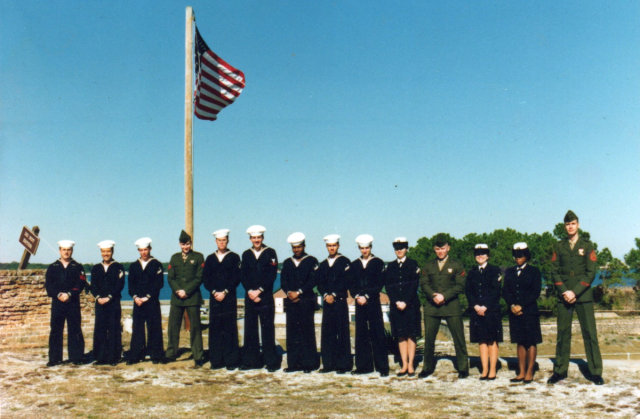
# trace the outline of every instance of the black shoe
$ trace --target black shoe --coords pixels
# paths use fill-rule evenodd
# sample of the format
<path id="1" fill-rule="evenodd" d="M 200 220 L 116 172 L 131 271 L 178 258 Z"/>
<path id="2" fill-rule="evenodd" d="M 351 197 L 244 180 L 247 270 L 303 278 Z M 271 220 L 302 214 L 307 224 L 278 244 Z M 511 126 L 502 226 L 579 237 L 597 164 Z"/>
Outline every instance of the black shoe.
<path id="1" fill-rule="evenodd" d="M 554 384 L 568 377 L 567 376 L 566 374 L 559 374 L 554 372 L 551 377 L 547 380 L 547 384 Z"/>
<path id="2" fill-rule="evenodd" d="M 408 372 L 407 375 L 409 377 L 413 377 L 417 374 L 414 372 Z"/>
<path id="3" fill-rule="evenodd" d="M 312 369 L 305 369 L 302 371 L 306 374 L 310 373 L 315 370 Z"/>
<path id="4" fill-rule="evenodd" d="M 534 381 L 532 379 L 530 380 L 525 380 L 527 379 L 521 381 L 525 384 L 528 384 Z"/>
<path id="5" fill-rule="evenodd" d="M 389 375 L 389 373 L 387 372 L 381 372 L 380 375 L 380 377 L 388 377 Z"/>
<path id="6" fill-rule="evenodd" d="M 493 381 L 491 380 L 496 380 L 497 376 L 493 376 L 495 377 L 487 377 L 487 380 Z"/>
<path id="7" fill-rule="evenodd" d="M 133 365 L 138 363 L 140 361 L 136 360 L 127 360 L 126 363 L 126 365 Z"/>
<path id="8" fill-rule="evenodd" d="M 112 366 L 117 366 L 119 362 L 120 361 L 113 361 L 108 364 Z"/>
<path id="9" fill-rule="evenodd" d="M 422 370 L 418 375 L 419 378 L 426 378 L 433 374 L 435 372 L 433 371 L 428 371 Z"/>
<path id="10" fill-rule="evenodd" d="M 267 370 L 267 371 L 271 373 L 276 372 L 279 368 L 268 367 Z"/>
<path id="11" fill-rule="evenodd" d="M 351 371 L 350 369 L 338 369 L 336 372 L 336 373 L 341 375 Z"/>
<path id="12" fill-rule="evenodd" d="M 239 368 L 236 366 L 228 366 L 225 368 L 229 371 L 234 371 Z"/>
<path id="13" fill-rule="evenodd" d="M 481 381 L 485 381 L 489 379 L 487 376 L 480 376 L 479 379 Z"/>
<path id="14" fill-rule="evenodd" d="M 318 372 L 322 374 L 329 373 L 334 371 L 333 369 L 323 368 L 318 371 Z"/>
<path id="15" fill-rule="evenodd" d="M 351 372 L 352 375 L 359 375 L 368 374 L 374 372 L 371 370 L 361 370 L 357 369 Z"/>
<path id="16" fill-rule="evenodd" d="M 283 371 L 286 373 L 292 373 L 300 371 L 299 369 L 291 368 L 285 368 Z"/>
<path id="17" fill-rule="evenodd" d="M 514 383 L 523 382 L 524 380 L 524 378 L 519 378 L 515 377 L 515 378 L 510 379 L 510 382 Z"/>
<path id="18" fill-rule="evenodd" d="M 602 376 L 598 375 L 594 375 L 590 377 L 590 380 L 596 385 L 601 385 L 605 384 L 604 380 L 603 380 Z"/>
<path id="19" fill-rule="evenodd" d="M 207 361 L 205 359 L 201 359 L 194 362 L 194 364 L 195 368 L 199 368 L 203 366 Z"/>
<path id="20" fill-rule="evenodd" d="M 63 362 L 59 361 L 51 361 L 47 362 L 46 366 L 49 367 L 53 367 L 61 364 Z"/>
<path id="21" fill-rule="evenodd" d="M 407 373 L 409 372 L 404 371 L 406 372 L 399 372 L 395 375 L 398 377 L 402 377 L 409 374 Z"/>
<path id="22" fill-rule="evenodd" d="M 469 374 L 468 371 L 460 371 L 458 374 L 458 379 L 464 379 L 468 378 Z"/>

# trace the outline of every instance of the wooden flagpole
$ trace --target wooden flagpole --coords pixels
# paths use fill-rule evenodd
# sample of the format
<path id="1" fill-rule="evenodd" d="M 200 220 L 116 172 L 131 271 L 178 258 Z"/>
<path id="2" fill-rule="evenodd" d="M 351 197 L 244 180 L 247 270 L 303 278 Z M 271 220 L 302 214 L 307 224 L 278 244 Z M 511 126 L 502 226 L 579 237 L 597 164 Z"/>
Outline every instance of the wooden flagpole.
<path id="1" fill-rule="evenodd" d="M 193 67 L 194 63 L 193 54 L 193 41 L 194 37 L 193 30 L 194 14 L 191 6 L 186 6 L 186 13 L 185 50 L 185 230 L 193 239 L 194 235 L 193 218 L 193 159 L 192 152 L 193 146 L 192 142 L 193 102 L 192 96 L 193 92 Z"/>

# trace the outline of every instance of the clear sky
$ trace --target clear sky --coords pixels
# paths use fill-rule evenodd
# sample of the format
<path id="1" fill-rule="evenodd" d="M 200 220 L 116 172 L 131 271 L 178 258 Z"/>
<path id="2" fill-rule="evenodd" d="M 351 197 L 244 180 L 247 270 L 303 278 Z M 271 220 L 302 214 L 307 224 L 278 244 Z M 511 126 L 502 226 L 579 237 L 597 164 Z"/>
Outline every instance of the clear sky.
<path id="1" fill-rule="evenodd" d="M 285 237 L 297 230 L 307 234 L 307 252 L 324 259 L 323 235 L 341 233 L 343 254 L 356 257 L 355 235 L 366 233 L 374 235 L 374 253 L 391 260 L 391 240 L 405 235 L 413 246 L 418 238 L 445 231 L 457 237 L 509 227 L 529 233 L 551 231 L 570 207 L 596 242 L 621 258 L 640 236 L 640 1 L 549 1 L 335 1 L 221 0 L 191 2 L 202 37 L 217 54 L 246 73 L 246 88 L 235 103 L 221 112 L 217 121 L 194 121 L 195 248 L 208 255 L 215 248 L 211 232 L 219 228 L 231 228 L 231 248 L 239 253 L 250 245 L 244 232 L 250 224 L 266 225 L 265 242 L 277 250 L 281 260 L 290 255 Z M 106 238 L 116 240 L 116 258 L 127 262 L 138 257 L 133 242 L 142 235 L 152 237 L 155 256 L 165 262 L 178 248 L 178 235 L 184 224 L 184 64 L 185 5 L 175 1 L 4 1 L 0 6 L 0 262 L 19 260 L 23 249 L 17 242 L 22 225 L 40 225 L 42 242 L 33 262 L 52 262 L 57 256 L 56 240 L 67 238 L 76 240 L 75 259 L 90 264 L 100 260 L 96 243 Z"/>

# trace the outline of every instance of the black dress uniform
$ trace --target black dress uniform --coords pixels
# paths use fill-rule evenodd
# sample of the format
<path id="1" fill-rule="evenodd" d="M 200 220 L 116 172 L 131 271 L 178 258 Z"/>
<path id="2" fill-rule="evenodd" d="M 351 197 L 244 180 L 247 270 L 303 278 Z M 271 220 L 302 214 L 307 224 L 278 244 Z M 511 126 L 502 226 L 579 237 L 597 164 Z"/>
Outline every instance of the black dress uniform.
<path id="1" fill-rule="evenodd" d="M 384 262 L 379 258 L 372 255 L 366 262 L 361 258 L 355 259 L 350 266 L 353 277 L 351 289 L 351 295 L 355 298 L 362 296 L 368 301 L 363 305 L 356 304 L 356 334 L 355 353 L 356 373 L 372 372 L 374 367 L 382 375 L 387 375 L 389 371 L 388 356 L 386 345 L 386 338 L 380 300 L 380 292 L 382 288 L 384 279 Z"/>
<path id="2" fill-rule="evenodd" d="M 149 297 L 148 301 L 139 306 L 134 303 L 132 316 L 133 320 L 131 341 L 128 361 L 137 362 L 144 359 L 145 352 L 149 354 L 152 360 L 158 362 L 164 359 L 163 343 L 159 294 L 164 282 L 163 275 L 163 266 L 156 258 L 150 258 L 143 269 L 140 259 L 129 266 L 128 289 L 131 298 L 141 297 L 139 298 Z M 147 331 L 147 339 L 145 339 L 145 324 Z"/>
<path id="3" fill-rule="evenodd" d="M 509 309 L 509 316 L 510 338 L 511 342 L 521 345 L 527 348 L 542 342 L 542 339 L 538 307 L 536 302 L 541 292 L 541 274 L 538 268 L 537 268 L 526 263 L 522 266 L 515 266 L 508 268 L 505 272 L 505 276 L 503 290 L 503 297 L 508 306 L 517 305 L 522 306 L 522 314 L 518 316 L 514 315 Z"/>
<path id="4" fill-rule="evenodd" d="M 349 324 L 350 324 L 347 297 L 348 288 L 351 282 L 350 260 L 346 257 L 338 254 L 332 261 L 328 258 L 321 263 L 317 272 L 317 284 L 318 290 L 323 296 L 330 295 L 334 296 L 334 302 L 330 304 L 325 301 L 323 303 L 323 312 L 321 330 L 321 353 L 323 369 L 329 371 L 347 372 L 351 370 L 353 365 L 351 350 Z"/>
<path id="5" fill-rule="evenodd" d="M 500 304 L 502 280 L 502 273 L 499 267 L 489 264 L 483 268 L 476 266 L 469 271 L 466 281 L 465 289 L 470 311 L 470 341 L 473 343 L 484 343 L 503 342 L 503 330 Z M 483 316 L 479 316 L 473 308 L 475 305 L 484 306 L 487 308 Z"/>
<path id="6" fill-rule="evenodd" d="M 285 293 L 294 292 L 300 292 L 296 302 L 286 297 L 284 301 L 286 320 L 287 366 L 289 371 L 303 370 L 308 371 L 318 369 L 320 360 L 318 355 L 316 342 L 314 318 L 316 303 L 316 295 L 313 290 L 316 284 L 316 272 L 318 268 L 318 260 L 314 257 L 303 253 L 299 259 L 292 257 L 284 261 L 281 273 L 281 288 Z"/>
<path id="7" fill-rule="evenodd" d="M 240 358 L 238 339 L 237 316 L 237 304 L 236 289 L 240 282 L 240 257 L 234 252 L 228 251 L 223 254 L 215 252 L 207 257 L 203 272 L 203 282 L 206 289 L 211 292 L 210 299 L 209 350 L 209 357 L 212 369 L 224 367 L 228 369 L 233 369 L 239 366 Z M 218 292 L 222 292 L 226 294 L 225 298 L 221 301 L 217 301 L 213 295 Z"/>
<path id="8" fill-rule="evenodd" d="M 242 368 L 247 369 L 261 368 L 266 365 L 267 369 L 275 371 L 280 368 L 282 359 L 276 350 L 274 321 L 275 313 L 275 307 L 273 295 L 273 286 L 277 273 L 278 263 L 276 251 L 269 247 L 263 247 L 258 257 L 251 248 L 243 252 L 241 267 L 241 282 L 246 291 L 245 304 L 244 345 L 242 351 Z M 249 298 L 248 290 L 261 290 L 260 301 L 256 303 Z M 258 331 L 258 320 L 260 324 L 260 335 L 262 339 L 262 355 L 260 349 L 260 341 Z"/>
<path id="9" fill-rule="evenodd" d="M 49 344 L 49 363 L 53 365 L 62 362 L 63 352 L 63 334 L 65 321 L 67 322 L 68 342 L 68 352 L 70 360 L 75 363 L 81 363 L 84 355 L 84 340 L 81 328 L 81 317 L 79 296 L 86 285 L 86 278 L 82 265 L 72 259 L 65 268 L 60 260 L 57 260 L 48 267 L 45 278 L 45 286 L 48 296 L 52 298 Z M 65 302 L 59 301 L 58 296 L 64 293 L 68 294 L 70 298 Z"/>
<path id="10" fill-rule="evenodd" d="M 116 363 L 120 360 L 122 348 L 121 335 L 121 294 L 125 280 L 125 271 L 123 265 L 115 261 L 106 266 L 101 263 L 94 265 L 91 271 L 91 285 L 90 290 L 96 299 L 95 306 L 95 318 L 93 348 L 93 352 L 97 363 L 101 364 L 110 363 Z M 97 298 L 109 298 L 108 302 L 102 305 L 98 303 Z"/>
<path id="11" fill-rule="evenodd" d="M 421 335 L 420 322 L 420 304 L 417 292 L 420 276 L 420 269 L 416 261 L 405 257 L 401 262 L 397 259 L 388 264 L 385 271 L 384 280 L 385 288 L 390 300 L 390 310 L 389 314 L 392 334 L 394 338 L 411 338 L 415 340 L 416 337 Z M 399 310 L 396 304 L 399 300 L 407 304 L 404 310 Z"/>

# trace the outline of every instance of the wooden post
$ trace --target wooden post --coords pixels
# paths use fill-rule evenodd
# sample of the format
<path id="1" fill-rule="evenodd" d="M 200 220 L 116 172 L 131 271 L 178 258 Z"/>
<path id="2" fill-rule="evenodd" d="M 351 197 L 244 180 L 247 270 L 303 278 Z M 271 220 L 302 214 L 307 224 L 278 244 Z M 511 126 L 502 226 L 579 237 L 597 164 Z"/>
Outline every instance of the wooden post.
<path id="1" fill-rule="evenodd" d="M 25 250 L 24 251 L 21 260 L 18 266 L 18 270 L 21 270 L 26 269 L 27 266 L 31 255 L 29 251 Z M 34 226 L 32 229 L 33 233 L 37 236 L 38 235 L 40 230 L 38 226 Z"/>
<path id="2" fill-rule="evenodd" d="M 193 218 L 193 163 L 192 150 L 193 146 L 192 141 L 193 101 L 193 66 L 194 62 L 193 57 L 193 42 L 194 36 L 193 29 L 194 15 L 192 7 L 186 6 L 186 13 L 185 40 L 185 231 L 191 236 L 193 244 L 194 233 Z M 190 322 L 186 309 L 184 312 L 184 325 L 186 330 L 190 330 Z"/>

